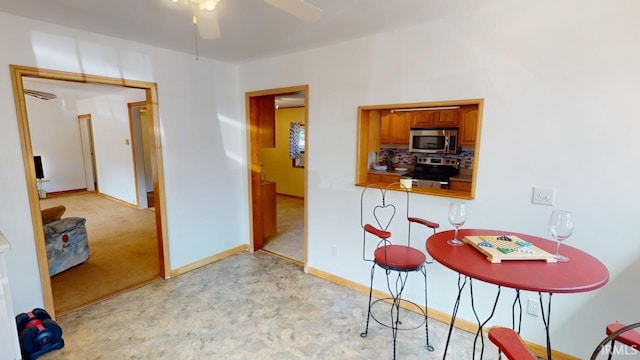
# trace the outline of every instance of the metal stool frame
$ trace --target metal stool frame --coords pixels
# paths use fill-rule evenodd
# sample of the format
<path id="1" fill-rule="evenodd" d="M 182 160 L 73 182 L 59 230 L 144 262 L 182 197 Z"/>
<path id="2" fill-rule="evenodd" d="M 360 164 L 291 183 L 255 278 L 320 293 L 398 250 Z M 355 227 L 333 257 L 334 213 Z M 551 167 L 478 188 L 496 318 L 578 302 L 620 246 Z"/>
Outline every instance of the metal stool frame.
<path id="1" fill-rule="evenodd" d="M 375 235 L 380 239 L 376 248 L 384 247 L 386 260 L 387 245 L 393 245 L 388 239 L 392 235 L 387 230 L 396 214 L 396 207 L 392 204 L 387 204 L 386 193 L 392 186 L 400 186 L 406 194 L 406 217 L 408 225 L 407 242 L 407 247 L 411 247 L 411 223 L 419 223 L 433 229 L 434 233 L 439 224 L 409 216 L 409 192 L 405 186 L 399 183 L 393 183 L 383 189 L 374 184 L 366 187 L 361 194 L 361 226 L 363 230 L 363 260 L 372 262 L 370 281 L 370 287 L 367 318 L 365 330 L 359 335 L 363 338 L 367 337 L 371 318 L 381 325 L 392 329 L 393 343 L 393 359 L 396 359 L 396 351 L 397 335 L 399 330 L 413 330 L 425 325 L 425 333 L 426 347 L 428 351 L 435 351 L 429 340 L 428 318 L 427 314 L 428 294 L 426 264 L 432 262 L 425 261 L 414 267 L 397 267 L 378 261 L 374 258 L 368 258 L 366 251 L 367 233 Z M 402 293 L 406 285 L 409 272 L 421 272 L 424 278 L 425 300 L 425 308 L 423 309 L 416 303 L 402 299 Z M 380 190 L 381 198 L 381 204 L 374 206 L 373 215 L 378 227 L 364 223 L 364 207 L 365 193 L 371 188 Z M 400 318 L 400 306 L 403 301 L 419 310 L 424 317 L 423 322 L 413 327 L 402 328 Z M 378 265 L 385 270 L 387 286 L 391 298 L 378 299 L 372 302 L 373 284 L 375 269 Z M 372 312 L 372 307 L 380 301 L 391 301 L 390 323 L 385 323 L 376 318 Z M 383 226 L 376 214 L 376 210 L 389 207 L 394 211 L 387 223 Z M 397 272 L 397 277 L 393 280 L 392 272 Z"/>

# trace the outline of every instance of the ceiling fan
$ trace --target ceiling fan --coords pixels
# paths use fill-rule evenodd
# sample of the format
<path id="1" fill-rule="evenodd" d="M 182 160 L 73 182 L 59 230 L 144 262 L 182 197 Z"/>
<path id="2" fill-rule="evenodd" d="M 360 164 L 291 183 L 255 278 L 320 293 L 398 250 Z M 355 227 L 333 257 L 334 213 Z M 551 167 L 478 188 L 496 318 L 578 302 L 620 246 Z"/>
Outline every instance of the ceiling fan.
<path id="1" fill-rule="evenodd" d="M 191 5 L 194 11 L 193 19 L 193 23 L 198 32 L 203 39 L 216 39 L 221 37 L 221 33 L 217 17 L 217 13 L 214 11 L 221 0 L 171 0 L 175 3 L 179 2 L 187 5 Z M 315 22 L 322 16 L 323 10 L 303 0 L 264 0 L 264 2 L 306 22 Z"/>

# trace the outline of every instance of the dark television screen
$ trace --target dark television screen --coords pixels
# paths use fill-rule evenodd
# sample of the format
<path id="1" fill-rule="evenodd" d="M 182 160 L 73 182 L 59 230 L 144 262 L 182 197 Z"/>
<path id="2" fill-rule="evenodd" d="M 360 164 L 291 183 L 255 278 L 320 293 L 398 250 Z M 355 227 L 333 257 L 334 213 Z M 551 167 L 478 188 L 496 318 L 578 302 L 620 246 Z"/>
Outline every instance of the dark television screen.
<path id="1" fill-rule="evenodd" d="M 39 179 L 44 179 L 44 175 L 43 170 L 41 156 L 34 156 L 34 161 L 36 174 L 36 178 Z"/>

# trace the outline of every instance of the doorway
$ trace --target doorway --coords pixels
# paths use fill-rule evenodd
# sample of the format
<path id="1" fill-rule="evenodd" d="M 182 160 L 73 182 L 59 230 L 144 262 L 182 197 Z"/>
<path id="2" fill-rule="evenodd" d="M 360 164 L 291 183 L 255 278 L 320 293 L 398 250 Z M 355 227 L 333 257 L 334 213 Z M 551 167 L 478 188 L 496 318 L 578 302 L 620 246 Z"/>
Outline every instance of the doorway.
<path id="1" fill-rule="evenodd" d="M 307 180 L 308 166 L 300 167 L 300 159 L 287 159 L 287 166 L 302 173 L 302 190 L 296 195 L 287 194 L 285 181 L 277 181 L 278 174 L 282 172 L 282 161 L 280 167 L 271 172 L 265 168 L 266 153 L 283 146 L 288 147 L 289 141 L 288 130 L 278 138 L 278 126 L 276 117 L 276 98 L 294 95 L 301 96 L 302 104 L 299 114 L 296 118 L 296 122 L 304 125 L 305 148 L 303 156 L 308 159 L 308 145 L 309 141 L 308 126 L 308 85 L 272 89 L 246 93 L 245 97 L 247 113 L 248 145 L 248 152 L 250 156 L 249 167 L 250 207 L 252 223 L 251 230 L 251 247 L 253 251 L 263 250 L 269 250 L 264 244 L 275 236 L 287 237 L 282 231 L 289 231 L 286 226 L 277 225 L 276 233 L 270 232 L 270 204 L 275 203 L 276 211 L 282 215 L 285 205 L 286 197 L 296 198 L 301 204 L 298 211 L 298 215 L 301 219 L 301 229 L 295 237 L 301 240 L 302 252 L 302 259 L 296 259 L 276 251 L 270 251 L 289 260 L 302 264 L 306 267 L 307 261 L 307 208 L 306 204 L 307 192 Z M 285 124 L 280 124 L 280 128 L 289 126 L 289 120 L 285 120 Z M 270 190 L 272 184 L 277 190 Z"/>
<path id="2" fill-rule="evenodd" d="M 128 103 L 129 113 L 129 122 L 131 131 L 133 159 L 134 159 L 134 169 L 136 181 L 136 191 L 139 209 L 154 209 L 153 175 L 153 163 L 151 160 L 151 145 L 150 140 L 153 135 L 153 126 L 147 110 L 146 102 Z"/>
<path id="3" fill-rule="evenodd" d="M 87 191 L 98 191 L 97 175 L 95 155 L 95 151 L 93 143 L 93 129 L 91 121 L 91 114 L 78 115 L 80 130 L 80 134 L 82 147 L 82 151 Z"/>
<path id="4" fill-rule="evenodd" d="M 146 106 L 153 121 L 153 135 L 151 139 L 152 147 L 151 157 L 154 164 L 153 185 L 156 210 L 155 211 L 159 274 L 161 278 L 167 278 L 169 271 L 168 255 L 165 250 L 168 242 L 167 238 L 166 213 L 164 205 L 164 178 L 163 178 L 160 128 L 158 112 L 157 87 L 154 83 L 59 71 L 14 65 L 10 65 L 16 111 L 18 119 L 24 165 L 34 233 L 36 251 L 37 255 L 45 309 L 51 314 L 55 316 L 55 306 L 53 299 L 43 227 L 40 211 L 39 200 L 35 171 L 33 163 L 33 152 L 26 106 L 23 78 L 30 78 L 67 81 L 90 84 L 103 84 L 144 90 L 146 99 Z"/>

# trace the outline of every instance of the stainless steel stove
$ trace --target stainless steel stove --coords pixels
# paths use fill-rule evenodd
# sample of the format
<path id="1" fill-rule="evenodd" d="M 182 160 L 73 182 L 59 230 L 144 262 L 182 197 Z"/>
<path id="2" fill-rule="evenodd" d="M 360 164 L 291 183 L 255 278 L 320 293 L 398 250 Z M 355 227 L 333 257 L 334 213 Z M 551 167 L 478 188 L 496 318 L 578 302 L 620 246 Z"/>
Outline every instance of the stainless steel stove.
<path id="1" fill-rule="evenodd" d="M 404 174 L 403 176 L 412 178 L 413 186 L 436 188 L 449 188 L 449 178 L 459 174 L 459 159 L 436 157 L 422 157 L 416 159 L 416 162 L 414 171 Z"/>

